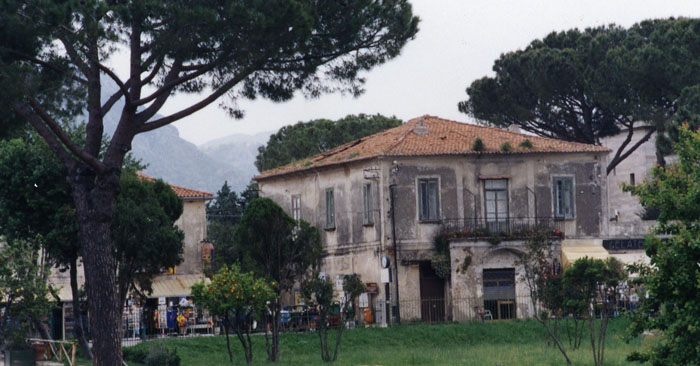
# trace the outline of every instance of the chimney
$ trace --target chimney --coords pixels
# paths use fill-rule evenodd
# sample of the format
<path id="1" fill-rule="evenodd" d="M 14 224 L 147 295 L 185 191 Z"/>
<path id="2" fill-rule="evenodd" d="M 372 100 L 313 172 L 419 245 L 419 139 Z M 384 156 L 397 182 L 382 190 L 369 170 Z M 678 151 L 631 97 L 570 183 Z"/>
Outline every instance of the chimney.
<path id="1" fill-rule="evenodd" d="M 515 133 L 521 133 L 521 131 L 518 125 L 516 124 L 510 124 L 507 129 L 509 131 Z"/>
<path id="2" fill-rule="evenodd" d="M 423 136 L 427 136 L 428 134 L 428 128 L 425 123 L 425 121 L 423 118 L 419 118 L 416 125 L 413 130 L 413 131 L 416 135 Z"/>

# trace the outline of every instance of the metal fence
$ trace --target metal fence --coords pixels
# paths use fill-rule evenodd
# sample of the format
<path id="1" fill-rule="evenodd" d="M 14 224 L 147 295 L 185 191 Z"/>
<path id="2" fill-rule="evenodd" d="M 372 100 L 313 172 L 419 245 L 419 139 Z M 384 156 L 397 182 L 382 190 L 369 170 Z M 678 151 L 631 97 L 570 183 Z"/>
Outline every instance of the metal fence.
<path id="1" fill-rule="evenodd" d="M 452 322 L 465 322 L 477 320 L 501 320 L 527 318 L 532 316 L 532 306 L 530 296 L 523 295 L 508 299 L 485 299 L 481 297 L 461 298 L 412 299 L 403 299 L 399 302 L 402 321 L 418 321 L 431 323 Z"/>
<path id="2" fill-rule="evenodd" d="M 564 222 L 553 218 L 513 217 L 488 219 L 483 217 L 480 218 L 443 219 L 441 222 L 441 232 L 452 238 L 486 238 L 498 236 L 504 239 L 512 238 L 514 239 L 527 238 L 539 232 L 547 232 L 556 237 L 564 237 Z"/>
<path id="3" fill-rule="evenodd" d="M 533 307 L 530 295 L 522 295 L 509 299 L 485 299 L 480 297 L 464 298 L 408 299 L 402 299 L 399 304 L 402 321 L 436 323 L 519 319 L 529 318 L 533 316 Z M 629 294 L 625 299 L 618 300 L 612 309 L 610 316 L 616 317 L 627 313 L 636 311 L 642 303 L 634 298 L 631 302 Z"/>

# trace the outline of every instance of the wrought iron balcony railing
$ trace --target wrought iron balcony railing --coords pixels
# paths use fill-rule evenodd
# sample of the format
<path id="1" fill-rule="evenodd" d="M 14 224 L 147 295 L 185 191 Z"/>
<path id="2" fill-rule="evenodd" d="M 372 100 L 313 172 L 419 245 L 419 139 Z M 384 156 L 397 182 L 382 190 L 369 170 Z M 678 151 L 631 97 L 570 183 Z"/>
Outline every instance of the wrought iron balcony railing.
<path id="1" fill-rule="evenodd" d="M 503 240 L 528 238 L 533 236 L 538 233 L 544 233 L 553 237 L 564 238 L 564 222 L 553 218 L 512 217 L 495 219 L 478 218 L 444 219 L 441 220 L 441 232 L 451 238 L 474 238 L 472 239 L 499 237 Z"/>

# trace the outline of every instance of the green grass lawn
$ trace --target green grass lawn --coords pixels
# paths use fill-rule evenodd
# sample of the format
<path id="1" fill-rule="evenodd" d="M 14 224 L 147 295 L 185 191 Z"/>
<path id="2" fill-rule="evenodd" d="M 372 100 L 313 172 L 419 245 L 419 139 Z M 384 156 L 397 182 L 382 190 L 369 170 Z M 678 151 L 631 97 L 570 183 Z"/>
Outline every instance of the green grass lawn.
<path id="1" fill-rule="evenodd" d="M 556 348 L 547 345 L 547 339 L 540 324 L 531 321 L 516 321 L 457 324 L 429 325 L 420 324 L 399 326 L 390 328 L 374 328 L 345 330 L 336 365 L 473 365 L 477 366 L 548 365 L 565 365 L 564 359 Z M 224 336 L 158 340 L 150 342 L 166 342 L 168 346 L 176 347 L 183 366 L 228 365 L 228 357 Z M 301 334 L 283 334 L 281 340 L 281 360 L 277 365 L 321 365 L 317 333 Z M 627 324 L 625 319 L 611 320 L 606 345 L 605 365 L 635 365 L 624 360 L 631 351 L 639 351 L 651 345 L 652 340 L 635 339 L 626 344 L 624 340 Z M 593 365 L 589 339 L 586 333 L 581 349 L 569 354 L 575 365 Z M 254 346 L 254 365 L 267 365 L 264 340 L 263 336 L 255 336 L 253 340 Z M 240 344 L 235 336 L 231 338 L 235 365 L 245 365 Z M 149 347 L 148 341 L 135 347 Z M 129 366 L 137 365 L 129 361 Z"/>

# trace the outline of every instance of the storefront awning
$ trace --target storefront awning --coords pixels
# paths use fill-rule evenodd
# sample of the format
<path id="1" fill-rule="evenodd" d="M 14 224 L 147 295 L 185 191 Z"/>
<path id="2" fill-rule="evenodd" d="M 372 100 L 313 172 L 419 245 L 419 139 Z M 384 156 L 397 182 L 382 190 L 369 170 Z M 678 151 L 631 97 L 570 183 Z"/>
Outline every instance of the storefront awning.
<path id="1" fill-rule="evenodd" d="M 611 256 L 617 259 L 621 262 L 626 265 L 641 263 L 648 265 L 650 264 L 650 259 L 643 250 L 636 250 L 634 251 L 630 251 L 623 253 L 611 253 Z"/>
<path id="2" fill-rule="evenodd" d="M 70 284 L 63 283 L 59 282 L 55 282 L 49 279 L 49 286 L 51 286 L 54 292 L 58 297 L 60 302 L 72 302 L 72 292 Z M 55 300 L 54 296 L 49 295 L 50 300 Z"/>
<path id="3" fill-rule="evenodd" d="M 167 297 L 178 297 L 191 296 L 191 287 L 196 283 L 201 282 L 204 278 L 207 283 L 210 281 L 201 274 L 186 274 L 182 275 L 159 275 L 153 278 L 153 283 L 152 287 L 153 291 L 148 297 L 150 298 Z M 50 278 L 49 282 L 56 292 L 61 302 L 72 302 L 72 294 L 70 284 L 62 281 L 56 280 Z"/>
<path id="4" fill-rule="evenodd" d="M 584 242 L 578 241 L 568 244 L 566 239 L 562 244 L 561 251 L 562 249 L 562 259 L 563 267 L 565 268 L 573 264 L 577 259 L 586 257 L 594 259 L 599 259 L 604 260 L 611 256 L 606 249 L 598 241 L 592 240 L 589 242 Z"/>
<path id="5" fill-rule="evenodd" d="M 182 297 L 191 295 L 191 288 L 194 284 L 202 281 L 205 277 L 200 274 L 195 274 L 191 275 L 159 275 L 154 278 L 152 287 L 153 292 L 147 296 L 150 298 L 167 297 Z"/>

